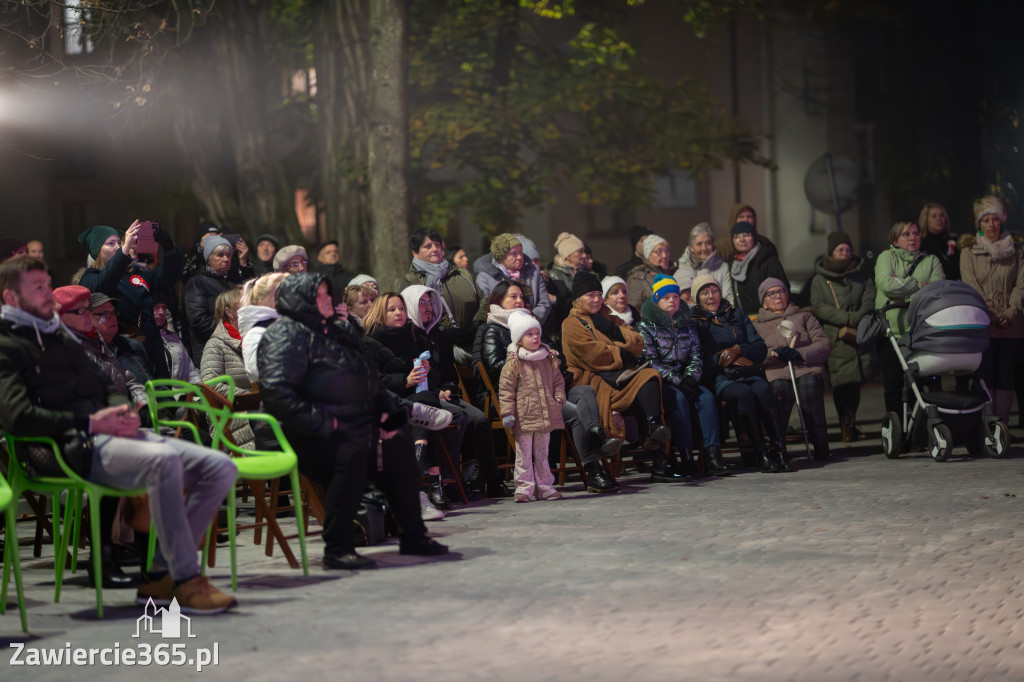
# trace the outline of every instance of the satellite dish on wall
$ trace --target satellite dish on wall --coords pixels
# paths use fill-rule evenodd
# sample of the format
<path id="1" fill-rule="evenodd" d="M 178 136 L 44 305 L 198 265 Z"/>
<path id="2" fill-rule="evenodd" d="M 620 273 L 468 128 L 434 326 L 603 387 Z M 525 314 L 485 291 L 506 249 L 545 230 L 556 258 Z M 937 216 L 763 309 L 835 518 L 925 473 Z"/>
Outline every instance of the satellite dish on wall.
<path id="1" fill-rule="evenodd" d="M 855 162 L 849 158 L 826 153 L 811 164 L 805 175 L 804 182 L 805 194 L 812 207 L 817 210 L 835 215 L 838 229 L 842 230 L 841 215 L 855 205 L 859 186 L 860 172 Z"/>

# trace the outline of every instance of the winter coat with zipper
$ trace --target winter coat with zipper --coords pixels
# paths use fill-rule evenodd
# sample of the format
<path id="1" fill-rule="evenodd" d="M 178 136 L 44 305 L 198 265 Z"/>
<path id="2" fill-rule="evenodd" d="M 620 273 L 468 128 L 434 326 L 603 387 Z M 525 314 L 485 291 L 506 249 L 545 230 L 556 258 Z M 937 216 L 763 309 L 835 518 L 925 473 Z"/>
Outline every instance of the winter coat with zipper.
<path id="1" fill-rule="evenodd" d="M 474 364 L 479 361 L 483 364 L 493 386 L 497 389 L 502 369 L 508 357 L 508 347 L 511 343 L 511 332 L 506 325 L 491 321 L 484 324 L 480 329 L 474 342 L 473 353 Z M 558 354 L 555 358 L 559 361 L 560 371 L 563 377 L 563 386 L 570 387 L 574 379 L 565 367 L 563 354 Z M 542 335 L 542 342 L 550 348 L 551 344 Z"/>
<path id="2" fill-rule="evenodd" d="M 551 303 L 545 283 L 538 268 L 529 259 L 524 259 L 524 264 L 520 273 L 520 280 L 527 285 L 529 291 L 524 292 L 529 308 L 534 315 L 543 325 L 551 311 Z M 476 274 L 476 283 L 484 295 L 485 299 L 489 297 L 494 288 L 499 282 L 511 279 L 499 267 L 493 257 L 488 253 L 475 260 L 473 264 L 473 269 Z"/>
<path id="3" fill-rule="evenodd" d="M 702 383 L 719 394 L 731 381 L 726 375 L 724 368 L 719 367 L 716 353 L 738 345 L 742 356 L 757 365 L 762 363 L 768 354 L 766 345 L 757 332 L 749 318 L 743 311 L 723 300 L 714 314 L 698 306 L 691 309 L 691 317 L 697 329 L 701 347 L 703 366 Z"/>
<path id="4" fill-rule="evenodd" d="M 118 300 L 117 316 L 123 327 L 139 329 L 145 338 L 145 349 L 157 376 L 166 377 L 171 373 L 163 353 L 163 343 L 153 313 L 154 295 L 168 291 L 173 299 L 173 287 L 182 277 L 185 256 L 179 247 L 163 251 L 161 265 L 150 270 L 133 263 L 131 258 L 118 249 L 102 269 L 87 268 L 78 283 L 94 292 L 100 292 Z"/>
<path id="5" fill-rule="evenodd" d="M 763 281 L 768 278 L 776 278 L 781 280 L 789 291 L 789 281 L 779 259 L 778 253 L 773 243 L 763 237 L 758 235 L 755 242 L 759 247 L 755 254 L 746 256 L 752 259 L 746 270 L 746 275 L 743 281 L 739 281 L 734 275 L 732 278 L 737 306 L 749 314 L 754 314 L 759 310 L 761 302 L 758 297 L 758 288 Z M 735 253 L 727 262 L 732 274 L 732 264 L 737 261 Z"/>
<path id="6" fill-rule="evenodd" d="M 642 318 L 635 330 L 643 337 L 644 347 L 640 358 L 641 362 L 650 362 L 652 366 L 660 372 L 663 381 L 678 388 L 682 385 L 684 376 L 689 376 L 699 382 L 702 376 L 703 370 L 700 344 L 697 332 L 685 303 L 681 303 L 679 310 L 671 316 L 660 308 L 652 297 L 644 301 L 641 314 Z"/>
<path id="7" fill-rule="evenodd" d="M 824 365 L 831 350 L 831 343 L 818 321 L 810 310 L 800 308 L 791 302 L 782 313 L 771 312 L 762 307 L 758 312 L 757 319 L 752 323 L 769 350 L 790 345 L 790 341 L 782 333 L 781 325 L 785 320 L 790 323 L 796 339 L 792 347 L 800 354 L 802 361 L 793 363 L 793 371 L 797 378 L 810 374 L 822 375 L 827 387 L 827 378 L 824 374 Z M 778 358 L 766 358 L 762 364 L 768 381 L 791 380 L 787 363 Z"/>
<path id="8" fill-rule="evenodd" d="M 469 271 L 451 265 L 448 274 L 442 279 L 439 293 L 447 307 L 435 312 L 439 315 L 438 325 L 450 343 L 467 349 L 471 347 L 478 328 L 486 318 L 488 306 L 483 292 L 477 285 Z M 426 273 L 418 269 L 413 262 L 399 283 L 399 291 L 409 285 L 426 285 L 427 281 Z"/>
<path id="9" fill-rule="evenodd" d="M 242 353 L 242 340 L 233 338 L 222 322 L 217 327 L 205 347 L 200 370 L 202 381 L 208 383 L 211 379 L 223 375 L 231 376 L 235 383 L 235 395 L 242 395 L 252 392 L 251 382 L 245 368 Z M 219 383 L 211 386 L 214 390 L 223 395 L 228 395 L 228 383 Z"/>
<path id="10" fill-rule="evenodd" d="M 832 346 L 826 365 L 829 374 L 830 382 L 833 386 L 865 382 L 873 374 L 876 357 L 871 348 L 866 352 L 860 351 L 857 344 L 839 339 L 839 333 L 843 326 L 855 329 L 862 318 L 874 310 L 876 291 L 873 275 L 866 261 L 856 256 L 849 263 L 848 269 L 843 270 L 822 255 L 815 263 L 815 274 L 810 283 L 810 300 L 813 310 Z"/>
<path id="11" fill-rule="evenodd" d="M 612 314 L 607 306 L 594 316 L 580 307 L 579 298 L 562 326 L 563 350 L 569 370 L 573 373 L 573 385 L 590 385 L 595 391 L 602 426 L 610 437 L 622 438 L 625 432 L 614 423 L 612 412 L 622 412 L 632 405 L 641 387 L 652 379 L 657 379 L 660 386 L 660 374 L 656 369 L 646 368 L 636 373 L 624 387 L 614 388 L 602 378 L 599 372 L 624 369 L 640 362 L 623 364 L 623 353 L 630 353 L 637 359 L 643 351 L 644 345 L 642 336 Z M 617 337 L 613 340 L 598 328 L 610 330 Z M 603 318 L 595 322 L 596 317 Z"/>
<path id="12" fill-rule="evenodd" d="M 677 262 L 677 267 L 674 277 L 680 283 L 685 277 L 692 281 L 697 275 L 708 274 L 714 276 L 720 285 L 722 296 L 732 304 L 736 305 L 734 286 L 729 265 L 719 254 L 716 250 L 698 266 L 694 266 L 694 258 L 689 245 Z"/>
<path id="13" fill-rule="evenodd" d="M 932 282 L 944 279 L 944 273 L 940 263 L 934 256 L 920 252 L 911 252 L 892 244 L 889 249 L 879 254 L 875 264 L 875 283 L 876 287 L 875 308 L 879 310 L 886 305 L 887 301 L 909 303 L 917 292 L 924 286 Z M 908 332 L 907 308 L 897 308 L 886 311 L 886 317 L 891 328 L 898 338 Z"/>
<path id="14" fill-rule="evenodd" d="M 386 391 L 381 391 L 377 368 L 366 361 L 359 336 L 347 321 L 332 318 L 325 320 L 317 309 L 316 296 L 320 282 L 329 281 L 323 274 L 301 273 L 286 277 L 277 290 L 275 305 L 282 317 L 268 327 L 258 347 L 257 358 L 264 408 L 280 421 L 288 437 L 306 445 L 327 440 L 335 434 L 334 420 L 337 419 L 339 432 L 366 444 L 367 449 L 376 446 L 380 416 L 396 408 Z"/>
<path id="15" fill-rule="evenodd" d="M 549 351 L 546 358 L 534 360 L 528 359 L 532 354 L 524 349 L 509 345 L 507 350 L 508 356 L 499 378 L 498 390 L 501 415 L 515 415 L 513 431 L 517 433 L 548 433 L 564 427 L 561 411 L 566 401 L 565 387 L 556 353 L 543 344 L 540 348 Z"/>
<path id="16" fill-rule="evenodd" d="M 1003 258 L 997 258 L 988 251 L 975 236 L 965 234 L 960 239 L 960 271 L 962 280 L 981 294 L 985 300 L 992 323 L 989 328 L 990 338 L 1024 338 L 1024 316 L 1021 311 L 1024 306 L 1024 266 L 1020 238 L 1015 236 L 1010 237 L 1014 250 Z M 1005 329 L 994 322 L 1001 316 L 1006 316 L 1011 322 Z"/>
<path id="17" fill-rule="evenodd" d="M 626 279 L 626 285 L 628 292 L 628 302 L 639 310 L 644 301 L 653 295 L 653 283 L 656 276 L 660 274 L 672 275 L 672 267 L 663 269 L 655 267 L 645 260 L 630 271 Z"/>
<path id="18" fill-rule="evenodd" d="M 217 326 L 215 315 L 215 301 L 221 293 L 235 286 L 227 276 L 216 275 L 206 266 L 192 274 L 185 285 L 183 295 L 185 314 L 188 320 L 191 354 L 196 364 L 201 364 L 203 349 L 206 343 L 212 335 Z"/>
<path id="19" fill-rule="evenodd" d="M 91 361 L 79 343 L 61 326 L 50 335 L 28 325 L 18 325 L 0 318 L 0 426 L 18 436 L 43 436 L 54 438 L 62 447 L 75 437 L 74 431 L 89 432 L 90 415 L 105 407 L 129 404 L 129 399 L 116 388 L 108 376 Z M 39 474 L 65 475 L 49 453 L 32 463 Z"/>

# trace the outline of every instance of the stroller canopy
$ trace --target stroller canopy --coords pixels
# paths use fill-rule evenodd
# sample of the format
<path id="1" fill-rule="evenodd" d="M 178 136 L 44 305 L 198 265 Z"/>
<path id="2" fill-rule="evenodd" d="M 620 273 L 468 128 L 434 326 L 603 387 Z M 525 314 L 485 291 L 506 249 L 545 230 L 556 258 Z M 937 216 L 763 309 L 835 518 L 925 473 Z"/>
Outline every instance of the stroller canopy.
<path id="1" fill-rule="evenodd" d="M 899 342 L 913 352 L 960 354 L 982 352 L 989 347 L 989 318 L 985 302 L 981 295 L 968 284 L 956 281 L 942 280 L 924 286 L 912 299 L 908 312 L 908 332 Z"/>

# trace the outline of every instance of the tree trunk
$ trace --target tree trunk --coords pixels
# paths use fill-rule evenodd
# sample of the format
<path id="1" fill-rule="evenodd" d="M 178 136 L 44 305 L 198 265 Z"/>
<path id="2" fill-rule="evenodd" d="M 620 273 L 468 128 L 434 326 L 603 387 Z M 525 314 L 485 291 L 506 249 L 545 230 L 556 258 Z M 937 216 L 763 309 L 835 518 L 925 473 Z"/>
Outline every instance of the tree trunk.
<path id="1" fill-rule="evenodd" d="M 408 6 L 406 0 L 372 0 L 370 16 L 370 47 L 371 79 L 369 119 L 370 123 L 368 148 L 370 204 L 375 229 L 371 240 L 371 271 L 383 281 L 395 281 L 408 266 L 410 260 L 408 243 L 409 223 L 408 171 L 409 167 L 407 97 L 408 29 Z"/>

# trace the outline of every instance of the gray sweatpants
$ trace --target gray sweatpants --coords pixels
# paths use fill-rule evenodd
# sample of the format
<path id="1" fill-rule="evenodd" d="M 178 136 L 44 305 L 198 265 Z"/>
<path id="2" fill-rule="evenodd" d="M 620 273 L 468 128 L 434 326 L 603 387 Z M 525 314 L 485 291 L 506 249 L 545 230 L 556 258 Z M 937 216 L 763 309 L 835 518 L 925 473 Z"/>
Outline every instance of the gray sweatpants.
<path id="1" fill-rule="evenodd" d="M 235 483 L 238 469 L 227 455 L 183 440 L 161 437 L 150 431 L 140 430 L 134 439 L 101 435 L 94 438 L 94 455 L 89 479 L 95 483 L 116 488 L 146 487 L 154 527 L 159 539 L 159 547 L 153 562 L 153 571 L 168 570 L 175 581 L 185 580 L 200 573 L 196 554 L 200 540 L 218 508 Z"/>

